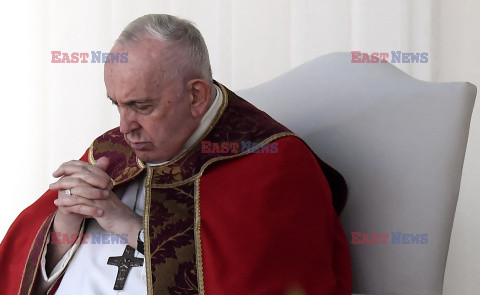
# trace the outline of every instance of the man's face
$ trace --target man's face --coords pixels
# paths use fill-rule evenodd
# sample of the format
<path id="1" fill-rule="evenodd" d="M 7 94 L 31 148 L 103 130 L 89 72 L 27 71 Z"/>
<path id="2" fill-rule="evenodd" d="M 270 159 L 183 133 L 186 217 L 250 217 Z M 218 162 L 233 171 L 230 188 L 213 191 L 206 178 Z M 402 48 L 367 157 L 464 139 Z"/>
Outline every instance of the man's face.
<path id="1" fill-rule="evenodd" d="M 118 108 L 120 115 L 120 130 L 124 135 L 127 142 L 133 149 L 139 159 L 145 162 L 156 163 L 162 162 L 170 159 L 180 151 L 186 141 L 199 124 L 199 119 L 192 116 L 191 103 L 191 92 L 181 79 L 166 78 L 164 74 L 172 69 L 165 61 L 169 63 L 174 57 L 174 50 L 168 50 L 162 42 L 155 40 L 145 39 L 129 45 L 115 45 L 111 52 L 128 52 L 128 61 L 124 63 L 110 63 L 105 65 L 105 83 L 108 96 Z"/>

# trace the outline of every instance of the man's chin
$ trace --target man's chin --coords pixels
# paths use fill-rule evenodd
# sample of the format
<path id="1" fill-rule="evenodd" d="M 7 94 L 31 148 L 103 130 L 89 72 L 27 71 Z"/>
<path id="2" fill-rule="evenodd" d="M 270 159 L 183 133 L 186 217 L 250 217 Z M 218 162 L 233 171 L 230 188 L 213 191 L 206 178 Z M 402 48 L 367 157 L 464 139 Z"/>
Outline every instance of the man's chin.
<path id="1" fill-rule="evenodd" d="M 169 159 L 162 158 L 157 155 L 153 155 L 151 152 L 139 150 L 135 150 L 135 153 L 138 159 L 142 161 L 144 163 L 152 163 L 150 164 L 161 163 L 166 161 Z"/>
<path id="2" fill-rule="evenodd" d="M 151 162 L 152 158 L 151 156 L 148 152 L 139 150 L 134 150 L 135 154 L 136 154 L 137 158 L 143 162 Z"/>

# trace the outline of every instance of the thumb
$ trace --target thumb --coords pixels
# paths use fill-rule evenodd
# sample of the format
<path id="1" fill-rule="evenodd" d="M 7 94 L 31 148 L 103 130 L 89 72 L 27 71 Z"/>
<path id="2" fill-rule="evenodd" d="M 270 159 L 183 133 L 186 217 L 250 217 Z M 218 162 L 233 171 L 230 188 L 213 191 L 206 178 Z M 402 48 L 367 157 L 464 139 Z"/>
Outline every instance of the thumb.
<path id="1" fill-rule="evenodd" d="M 97 167 L 104 171 L 106 171 L 109 165 L 109 159 L 106 157 L 100 157 L 95 164 L 95 167 Z"/>

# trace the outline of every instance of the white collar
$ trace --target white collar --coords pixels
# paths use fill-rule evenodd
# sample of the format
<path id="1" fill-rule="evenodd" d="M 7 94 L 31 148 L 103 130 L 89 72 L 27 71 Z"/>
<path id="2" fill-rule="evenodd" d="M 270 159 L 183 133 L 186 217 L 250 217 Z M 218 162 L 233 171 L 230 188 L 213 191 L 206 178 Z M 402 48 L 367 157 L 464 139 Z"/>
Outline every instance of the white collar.
<path id="1" fill-rule="evenodd" d="M 200 124 L 197 128 L 188 139 L 185 143 L 180 152 L 175 155 L 172 159 L 179 155 L 183 153 L 196 143 L 205 132 L 212 123 L 222 104 L 223 96 L 222 92 L 219 86 L 214 84 L 216 91 L 216 96 L 214 101 L 201 120 Z M 163 165 L 169 162 L 171 160 L 169 160 L 159 163 L 146 163 L 147 166 L 156 166 Z"/>

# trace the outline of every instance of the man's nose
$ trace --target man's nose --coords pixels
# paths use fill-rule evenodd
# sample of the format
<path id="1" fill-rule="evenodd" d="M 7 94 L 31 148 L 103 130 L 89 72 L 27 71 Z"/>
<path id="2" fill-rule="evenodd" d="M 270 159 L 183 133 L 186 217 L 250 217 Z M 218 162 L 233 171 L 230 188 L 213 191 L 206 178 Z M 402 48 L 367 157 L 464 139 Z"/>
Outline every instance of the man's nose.
<path id="1" fill-rule="evenodd" d="M 139 128 L 139 126 L 140 126 L 136 120 L 135 116 L 132 111 L 131 111 L 126 108 L 121 108 L 119 109 L 120 117 L 120 132 L 124 134 L 127 134 Z"/>

